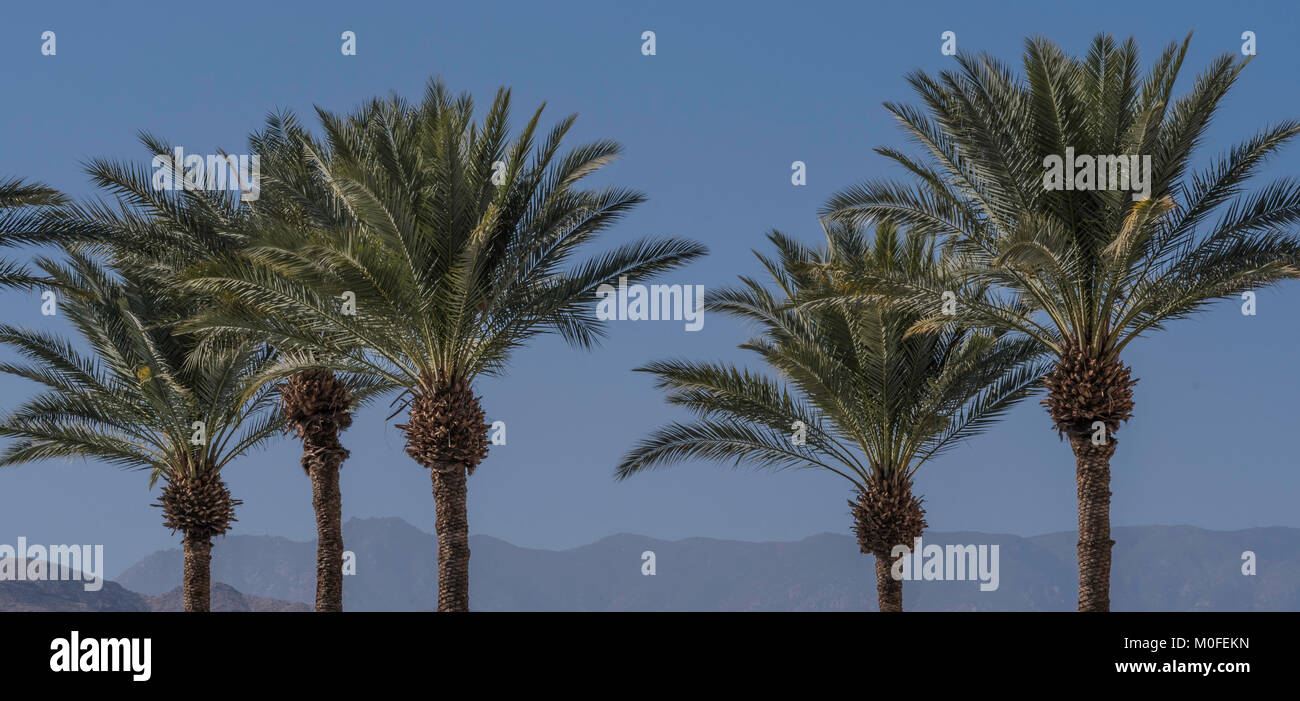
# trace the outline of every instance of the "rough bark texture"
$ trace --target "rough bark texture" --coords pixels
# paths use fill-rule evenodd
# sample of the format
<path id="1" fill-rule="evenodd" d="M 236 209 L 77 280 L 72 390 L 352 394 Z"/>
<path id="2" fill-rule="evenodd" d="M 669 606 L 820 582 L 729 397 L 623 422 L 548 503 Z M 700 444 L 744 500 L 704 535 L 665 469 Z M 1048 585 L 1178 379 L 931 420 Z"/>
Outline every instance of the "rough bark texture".
<path id="1" fill-rule="evenodd" d="M 184 536 L 183 541 L 184 562 L 183 585 L 184 611 L 189 612 L 208 612 L 210 608 L 210 568 L 212 544 L 210 539 L 199 537 Z"/>
<path id="2" fill-rule="evenodd" d="M 234 516 L 235 508 L 241 502 L 232 498 L 218 472 L 205 465 L 190 465 L 188 456 L 181 456 L 172 470 L 156 505 L 163 509 L 165 527 L 183 533 L 184 563 L 184 595 L 186 611 L 209 611 L 211 539 L 228 531 L 232 522 L 236 521 Z"/>
<path id="3" fill-rule="evenodd" d="M 292 429 L 302 441 L 303 451 L 301 465 L 312 481 L 312 499 L 318 532 L 316 611 L 343 611 L 343 557 L 344 547 L 341 529 L 341 494 L 339 486 L 339 469 L 350 454 L 339 442 L 339 434 L 351 425 L 350 395 L 346 387 L 329 371 L 302 372 L 287 380 L 281 392 L 282 406 Z"/>
<path id="4" fill-rule="evenodd" d="M 1071 441 L 1076 458 L 1076 471 L 1078 510 L 1078 534 L 1077 553 L 1079 576 L 1078 611 L 1109 611 L 1109 588 L 1113 541 L 1110 536 L 1110 459 L 1117 445 L 1113 436 L 1106 445 L 1095 445 L 1088 439 Z"/>
<path id="5" fill-rule="evenodd" d="M 431 469 L 433 492 L 435 504 L 435 528 L 437 533 L 438 595 L 438 611 L 469 611 L 469 572 L 470 550 L 468 542 L 467 503 L 467 471 L 463 465 L 452 463 Z"/>
<path id="6" fill-rule="evenodd" d="M 1078 611 L 1108 611 L 1110 571 L 1113 541 L 1110 537 L 1109 511 L 1110 505 L 1110 460 L 1118 444 L 1114 435 L 1121 424 L 1132 417 L 1134 380 L 1127 366 L 1116 360 L 1104 360 L 1075 343 L 1067 342 L 1055 368 L 1043 379 L 1049 393 L 1043 401 L 1060 435 L 1069 439 L 1076 459 L 1076 479 L 1078 506 L 1078 533 L 1077 554 L 1079 574 Z"/>
<path id="7" fill-rule="evenodd" d="M 342 457 L 330 464 L 320 461 L 310 467 L 315 516 L 318 535 L 316 578 L 316 611 L 343 611 L 343 557 L 344 547 L 341 529 L 341 499 L 338 464 L 342 462 Z"/>
<path id="8" fill-rule="evenodd" d="M 408 423 L 398 426 L 406 432 L 408 455 L 431 471 L 435 509 L 435 525 L 438 543 L 438 611 L 469 611 L 469 556 L 467 516 L 467 477 L 487 455 L 489 427 L 479 401 L 467 383 L 458 380 L 438 385 L 436 391 L 419 393 L 412 400 Z"/>
<path id="9" fill-rule="evenodd" d="M 854 530 L 862 553 L 874 555 L 876 562 L 878 605 L 880 611 L 902 611 L 902 582 L 892 578 L 893 548 L 898 545 L 912 546 L 915 539 L 920 537 L 927 525 L 924 518 L 925 513 L 921 500 L 913 494 L 911 482 L 903 476 L 875 480 L 859 493 L 856 502 L 849 502 L 854 518 Z"/>
<path id="10" fill-rule="evenodd" d="M 878 611 L 883 612 L 902 612 L 902 582 L 893 578 L 891 572 L 892 561 L 889 552 L 875 553 L 875 564 L 878 598 Z"/>

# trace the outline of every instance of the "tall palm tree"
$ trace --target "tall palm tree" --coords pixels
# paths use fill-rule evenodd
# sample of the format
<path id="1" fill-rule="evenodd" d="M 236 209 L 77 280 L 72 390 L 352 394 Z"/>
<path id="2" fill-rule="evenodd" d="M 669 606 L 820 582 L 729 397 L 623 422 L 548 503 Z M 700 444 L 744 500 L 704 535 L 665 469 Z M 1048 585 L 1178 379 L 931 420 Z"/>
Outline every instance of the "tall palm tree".
<path id="1" fill-rule="evenodd" d="M 875 556 L 879 611 L 902 611 L 902 583 L 890 574 L 896 545 L 911 547 L 926 526 L 921 500 L 912 493 L 913 477 L 923 463 L 983 429 L 1036 386 L 1046 366 L 1035 360 L 1043 352 L 1034 342 L 948 324 L 917 328 L 918 315 L 879 305 L 859 305 L 849 302 L 800 307 L 797 302 L 807 296 L 823 296 L 842 285 L 840 269 L 864 269 L 908 275 L 946 276 L 952 263 L 923 236 L 881 223 L 872 242 L 856 227 L 829 225 L 825 251 L 813 250 L 778 232 L 768 235 L 779 256 L 758 256 L 776 287 L 775 294 L 758 280 L 742 276 L 743 285 L 713 294 L 706 308 L 756 323 L 760 333 L 740 347 L 755 352 L 778 378 L 725 364 L 682 361 L 656 362 L 638 370 L 655 374 L 670 403 L 688 408 L 698 418 L 692 423 L 673 423 L 654 432 L 627 454 L 616 471 L 619 478 L 683 459 L 700 458 L 776 468 L 820 468 L 842 476 L 853 484 L 857 497 L 850 504 L 860 549 Z"/>
<path id="2" fill-rule="evenodd" d="M 1251 194 L 1244 187 L 1271 155 L 1300 133 L 1300 121 L 1284 121 L 1245 140 L 1203 170 L 1191 172 L 1191 158 L 1222 101 L 1247 62 L 1226 54 L 1214 60 L 1179 98 L 1172 93 L 1191 40 L 1170 44 L 1143 77 L 1136 42 L 1096 36 L 1085 58 L 1071 57 L 1045 38 L 1027 40 L 1022 77 L 989 55 L 958 55 L 956 68 L 933 77 L 918 71 L 907 78 L 924 106 L 885 105 L 924 154 L 917 158 L 890 147 L 876 150 L 910 172 L 913 182 L 875 180 L 845 190 L 830 200 L 824 213 L 844 221 L 883 216 L 950 242 L 966 261 L 962 278 L 997 291 L 985 300 L 958 296 L 958 317 L 963 323 L 1018 331 L 1048 347 L 1056 357 L 1044 403 L 1060 436 L 1069 440 L 1075 457 L 1078 504 L 1079 611 L 1108 611 L 1112 545 L 1109 522 L 1110 465 L 1120 424 L 1131 417 L 1133 377 L 1120 355 L 1133 340 L 1221 299 L 1299 275 L 1300 241 L 1284 231 L 1300 221 L 1300 182 L 1279 179 Z M 1150 157 L 1149 198 L 1133 194 L 1133 178 L 1142 178 L 1141 160 L 1131 161 L 1129 189 L 1059 189 L 1049 168 L 1072 152 L 1089 155 Z M 933 316 L 944 281 L 870 273 L 852 282 L 859 294 L 891 296 Z M 1126 173 L 1110 171 L 1107 180 L 1113 186 Z"/>
<path id="3" fill-rule="evenodd" d="M 317 527 L 316 611 L 343 611 L 343 544 L 340 469 L 350 453 L 340 442 L 340 433 L 352 425 L 352 412 L 369 397 L 363 378 L 342 376 L 328 369 L 310 366 L 311 355 L 303 369 L 285 379 L 279 392 L 286 421 L 302 444 L 301 466 L 312 484 L 312 501 Z M 261 246 L 261 230 L 297 232 L 301 239 L 317 228 L 337 225 L 344 214 L 326 188 L 312 157 L 326 152 L 290 113 L 270 115 L 264 129 L 249 139 L 253 152 L 261 154 L 262 166 L 258 200 L 250 207 L 253 215 L 245 228 L 246 239 L 242 247 L 215 257 L 186 273 L 183 277 L 203 276 L 240 257 L 244 248 Z M 214 311 L 238 308 L 239 301 L 222 295 L 197 315 L 192 326 L 201 333 L 206 331 L 202 318 Z"/>
<path id="4" fill-rule="evenodd" d="M 209 332 L 258 333 L 286 352 L 274 371 L 286 377 L 304 369 L 325 369 L 368 377 L 397 392 L 410 416 L 403 425 L 407 453 L 431 473 L 438 544 L 438 610 L 468 611 L 467 478 L 487 454 L 487 424 L 473 383 L 480 375 L 504 373 L 513 352 L 537 335 L 554 331 L 580 348 L 595 345 L 604 329 L 593 313 L 597 286 L 623 276 L 634 280 L 670 269 L 705 253 L 702 246 L 678 239 L 640 240 L 579 263 L 572 261 L 578 249 L 644 199 L 639 193 L 622 188 L 579 189 L 578 182 L 616 157 L 621 149 L 612 141 L 600 141 L 557 155 L 574 117 L 565 118 L 538 144 L 539 108 L 514 142 L 507 142 L 510 93 L 502 88 L 482 122 L 474 123 L 472 99 L 452 96 L 440 81 L 432 81 L 419 105 L 396 98 L 373 101 L 347 118 L 320 111 L 326 150 L 311 157 L 346 218 L 341 223 L 321 222 L 308 234 L 293 227 L 265 227 L 261 243 L 219 274 L 190 281 L 195 290 L 237 298 L 244 312 L 215 314 L 202 321 Z"/>
<path id="5" fill-rule="evenodd" d="M 78 351 L 72 343 L 45 332 L 0 325 L 0 342 L 14 349 L 26 362 L 0 363 L 0 371 L 34 381 L 47 388 L 0 420 L 0 435 L 14 439 L 0 454 L 0 467 L 54 458 L 81 457 L 151 472 L 150 486 L 163 481 L 159 502 L 166 526 L 183 534 L 185 611 L 209 610 L 212 538 L 229 530 L 238 504 L 224 483 L 221 472 L 229 463 L 282 430 L 271 387 L 250 385 L 269 358 L 252 344 L 226 348 L 198 366 L 187 363 L 194 339 L 176 334 L 167 320 L 175 314 L 177 300 L 149 281 L 134 279 L 122 269 L 109 269 L 80 247 L 69 247 L 65 262 L 39 257 L 35 265 L 46 274 L 46 283 L 61 293 L 60 309 L 89 348 L 89 354 Z"/>

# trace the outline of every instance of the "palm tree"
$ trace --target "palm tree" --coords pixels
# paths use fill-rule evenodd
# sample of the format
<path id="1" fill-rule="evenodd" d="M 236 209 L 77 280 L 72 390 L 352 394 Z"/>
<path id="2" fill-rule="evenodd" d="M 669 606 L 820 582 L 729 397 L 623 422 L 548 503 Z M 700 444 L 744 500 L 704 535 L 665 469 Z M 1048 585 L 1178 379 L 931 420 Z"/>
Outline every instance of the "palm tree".
<path id="1" fill-rule="evenodd" d="M 340 376 L 331 370 L 309 366 L 313 357 L 309 353 L 303 370 L 287 377 L 280 388 L 281 408 L 289 425 L 302 443 L 301 466 L 311 482 L 313 507 L 317 528 L 316 611 L 343 611 L 343 558 L 342 515 L 339 473 L 350 453 L 341 443 L 339 435 L 351 425 L 353 409 L 363 404 L 369 395 L 363 378 Z M 184 275 L 190 277 L 207 275 L 233 260 L 238 260 L 245 248 L 261 246 L 261 231 L 294 232 L 302 239 L 317 227 L 337 226 L 344 213 L 336 207 L 337 200 L 329 195 L 311 157 L 325 150 L 301 127 L 292 113 L 272 114 L 263 130 L 250 139 L 252 150 L 262 156 L 262 174 L 257 201 L 250 206 L 253 216 L 245 231 L 247 236 L 243 246 L 207 261 Z M 197 315 L 191 326 L 202 334 L 207 331 L 203 320 L 208 313 L 225 313 L 238 308 L 239 300 L 222 295 Z"/>
<path id="2" fill-rule="evenodd" d="M 1172 95 L 1191 38 L 1169 45 L 1143 78 L 1134 40 L 1120 44 L 1105 34 L 1095 37 L 1085 58 L 1071 57 L 1045 38 L 1026 41 L 1023 78 L 989 55 L 958 55 L 956 70 L 908 76 L 924 107 L 886 104 L 911 139 L 922 147 L 922 158 L 884 147 L 876 151 L 901 165 L 915 178 L 915 182 L 871 181 L 843 191 L 829 202 L 824 213 L 844 221 L 884 216 L 949 242 L 966 261 L 962 279 L 996 291 L 988 299 L 957 298 L 960 321 L 981 327 L 1012 329 L 1039 341 L 1056 356 L 1044 403 L 1059 434 L 1070 441 L 1075 458 L 1078 501 L 1079 611 L 1108 611 L 1112 539 L 1109 526 L 1110 460 L 1116 448 L 1115 431 L 1131 417 L 1133 377 L 1120 355 L 1133 340 L 1219 300 L 1299 275 L 1300 241 L 1283 231 L 1300 220 L 1300 183 L 1280 179 L 1249 195 L 1244 186 L 1268 158 L 1300 132 L 1300 121 L 1286 121 L 1263 130 L 1199 172 L 1191 172 L 1190 161 L 1220 103 L 1248 61 L 1225 55 L 1213 61 L 1180 98 Z M 1048 168 L 1071 153 L 1105 156 L 1150 157 L 1148 198 L 1120 189 L 1058 189 Z M 888 295 L 932 316 L 944 281 L 871 273 L 852 282 L 861 295 Z M 1143 176 L 1140 158 L 1125 172 L 1107 172 L 1110 187 Z"/>
<path id="3" fill-rule="evenodd" d="M 776 295 L 755 278 L 741 277 L 743 285 L 713 294 L 706 308 L 756 323 L 760 333 L 740 347 L 758 354 L 779 379 L 724 364 L 681 361 L 657 362 L 638 370 L 655 374 L 670 403 L 688 408 L 698 418 L 692 423 L 673 423 L 654 432 L 626 455 L 616 471 L 619 479 L 669 463 L 692 458 L 750 463 L 767 468 L 821 468 L 847 478 L 857 495 L 850 505 L 860 549 L 875 556 L 879 611 L 902 611 L 902 583 L 890 574 L 896 545 L 911 547 L 926 526 L 921 500 L 912 493 L 913 476 L 923 463 L 984 428 L 1035 387 L 1046 366 L 1035 361 L 1042 351 L 1032 341 L 973 331 L 955 324 L 917 328 L 918 316 L 881 305 L 860 306 L 850 302 L 798 307 L 797 300 L 834 291 L 842 284 L 840 269 L 945 277 L 952 263 L 923 236 L 883 223 L 876 227 L 873 242 L 856 227 L 829 225 L 826 251 L 811 250 L 777 231 L 769 235 L 779 257 L 758 256 L 776 286 Z"/>
<path id="4" fill-rule="evenodd" d="M 473 383 L 480 375 L 503 374 L 514 351 L 538 334 L 555 332 L 579 347 L 593 347 L 604 331 L 593 313 L 597 286 L 622 276 L 637 279 L 670 269 L 705 253 L 702 246 L 676 239 L 640 240 L 575 265 L 576 250 L 644 199 L 638 192 L 619 188 L 579 190 L 578 182 L 619 155 L 618 144 L 602 140 L 556 155 L 575 117 L 564 119 L 536 144 L 539 108 L 513 143 L 507 141 L 510 93 L 502 88 L 481 124 L 474 123 L 472 99 L 452 96 L 440 81 L 432 81 L 419 105 L 396 98 L 372 102 L 346 118 L 320 111 L 326 146 L 311 156 L 345 220 L 319 222 L 311 232 L 268 225 L 259 244 L 220 274 L 190 280 L 195 290 L 237 298 L 243 313 L 217 313 L 202 321 L 211 333 L 257 333 L 286 352 L 273 371 L 284 377 L 306 369 L 325 369 L 368 377 L 396 392 L 410 416 L 402 425 L 408 455 L 430 470 L 435 506 L 440 611 L 468 611 L 467 478 L 487 454 L 487 424 Z"/>
<path id="5" fill-rule="evenodd" d="M 291 115 L 272 114 L 263 130 L 250 136 L 250 148 L 262 161 L 260 183 L 241 183 L 245 191 L 257 188 L 259 197 L 242 203 L 239 192 L 214 192 L 201 189 L 166 190 L 154 187 L 153 174 L 129 164 L 94 158 L 86 168 L 93 182 L 116 197 L 116 207 L 96 202 L 70 204 L 29 216 L 3 231 L 9 244 L 91 243 L 108 252 L 119 264 L 132 266 L 136 276 L 157 285 L 173 287 L 172 293 L 188 300 L 175 306 L 180 317 L 169 321 L 189 332 L 202 331 L 192 320 L 228 300 L 197 295 L 178 286 L 187 275 L 233 257 L 255 241 L 262 222 L 273 219 L 281 226 L 305 228 L 310 219 L 330 216 L 327 193 L 323 192 L 301 144 L 306 137 Z M 343 548 L 338 473 L 348 454 L 337 436 L 351 424 L 351 412 L 370 396 L 363 379 L 336 375 L 328 370 L 306 369 L 280 384 L 279 398 L 286 424 L 303 442 L 301 466 L 311 480 L 318 535 L 316 610 L 342 611 Z M 190 363 L 206 362 L 208 347 L 239 346 L 258 336 L 235 338 L 226 335 L 195 346 Z M 147 133 L 140 140 L 150 154 L 172 154 L 172 145 Z M 14 287 L 26 280 L 22 267 L 13 266 L 12 275 L 0 279 Z M 175 182 L 183 182 L 180 164 L 170 165 Z"/>
<path id="6" fill-rule="evenodd" d="M 28 362 L 0 364 L 0 371 L 34 381 L 47 388 L 0 421 L 0 435 L 14 439 L 0 454 L 0 467 L 55 458 L 80 457 L 151 472 L 151 485 L 164 481 L 159 501 L 167 528 L 183 533 L 185 611 L 209 610 L 212 538 L 229 530 L 238 504 L 224 483 L 221 472 L 228 464 L 283 429 L 271 388 L 249 385 L 269 358 L 252 344 L 226 348 L 198 366 L 188 363 L 194 339 L 175 334 L 166 320 L 174 314 L 177 300 L 149 281 L 134 279 L 124 270 L 107 268 L 79 246 L 66 249 L 66 263 L 39 257 L 35 265 L 47 275 L 45 283 L 62 293 L 60 309 L 90 349 L 89 355 L 78 351 L 72 343 L 45 332 L 0 325 L 0 342 L 16 350 Z"/>

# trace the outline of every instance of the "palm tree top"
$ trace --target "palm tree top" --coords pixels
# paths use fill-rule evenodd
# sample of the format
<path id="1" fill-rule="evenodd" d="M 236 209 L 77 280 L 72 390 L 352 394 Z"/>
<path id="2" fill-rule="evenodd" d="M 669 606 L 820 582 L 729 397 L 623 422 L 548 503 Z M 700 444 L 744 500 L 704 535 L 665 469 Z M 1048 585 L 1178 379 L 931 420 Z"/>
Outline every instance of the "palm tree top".
<path id="1" fill-rule="evenodd" d="M 511 353 L 537 334 L 555 332 L 581 348 L 593 346 L 605 331 L 593 313 L 596 287 L 620 276 L 649 276 L 704 254 L 704 247 L 679 239 L 644 239 L 624 244 L 601 256 L 574 262 L 576 252 L 645 198 L 626 188 L 580 189 L 580 181 L 618 156 L 621 148 L 613 141 L 595 141 L 561 154 L 560 146 L 575 117 L 564 118 L 543 137 L 539 131 L 540 107 L 513 142 L 508 140 L 510 92 L 501 88 L 481 122 L 474 122 L 474 102 L 466 95 L 454 96 L 436 79 L 417 105 L 397 97 L 373 101 L 346 117 L 318 110 L 324 138 L 318 142 L 293 136 L 315 173 L 293 170 L 281 177 L 271 168 L 270 181 L 295 182 L 299 192 L 324 192 L 328 196 L 293 217 L 270 217 L 257 224 L 256 240 L 238 258 L 188 282 L 192 288 L 238 300 L 238 305 L 215 310 L 198 324 L 212 333 L 257 333 L 289 352 L 275 371 L 285 376 L 311 365 L 379 377 L 392 388 L 429 390 L 505 368 Z M 343 299 L 354 305 L 355 314 L 345 313 Z"/>
<path id="2" fill-rule="evenodd" d="M 768 234 L 777 256 L 757 254 L 775 289 L 752 277 L 741 277 L 741 285 L 711 294 L 706 308 L 753 322 L 759 333 L 740 346 L 763 359 L 764 373 L 720 363 L 669 361 L 653 363 L 638 369 L 653 374 L 671 403 L 689 409 L 697 420 L 665 426 L 637 444 L 616 470 L 619 478 L 689 457 L 730 461 L 771 468 L 818 467 L 840 474 L 861 487 L 881 479 L 908 479 L 922 463 L 987 426 L 1035 387 L 1047 367 L 1037 360 L 1043 349 L 1029 339 L 967 329 L 953 324 L 921 330 L 914 328 L 917 315 L 890 306 L 843 303 L 801 306 L 795 301 L 839 286 L 838 270 L 868 270 L 944 276 L 950 263 L 925 235 L 882 223 L 871 238 L 858 227 L 827 222 L 827 247 L 814 250 L 779 232 Z M 791 439 L 800 425 L 807 434 L 802 445 Z"/>
<path id="3" fill-rule="evenodd" d="M 921 105 L 885 104 L 920 152 L 918 156 L 885 146 L 876 151 L 904 168 L 911 180 L 873 180 L 841 191 L 826 204 L 824 214 L 839 219 L 887 218 L 947 241 L 964 262 L 964 278 L 993 293 L 986 299 L 962 298 L 958 305 L 963 322 L 1022 331 L 1060 354 L 1072 345 L 1101 360 L 1114 360 L 1126 345 L 1148 331 L 1201 309 L 1209 302 L 1300 275 L 1300 239 L 1287 232 L 1300 222 L 1300 181 L 1283 177 L 1250 192 L 1245 186 L 1265 162 L 1300 133 L 1300 120 L 1283 120 L 1240 143 L 1203 170 L 1192 172 L 1191 157 L 1248 60 L 1222 54 L 1197 76 L 1185 94 L 1173 93 L 1192 36 L 1169 45 L 1143 74 L 1136 42 L 1099 34 L 1084 57 L 1070 57 L 1047 38 L 1027 39 L 1021 74 L 988 54 L 958 54 L 956 69 L 907 77 Z M 1065 155 L 1068 148 L 1077 154 L 1150 157 L 1149 198 L 1135 202 L 1131 190 L 1049 189 L 1044 180 L 1046 158 Z M 867 273 L 854 279 L 857 291 L 910 300 L 911 309 L 933 315 L 941 289 L 933 279 L 904 280 L 901 275 Z"/>
<path id="4" fill-rule="evenodd" d="M 282 430 L 271 386 L 250 389 L 249 384 L 269 358 L 249 346 L 229 349 L 198 366 L 185 362 L 194 345 L 194 338 L 175 334 L 165 322 L 174 303 L 157 285 L 141 283 L 107 267 L 75 246 L 66 251 L 66 262 L 41 257 L 37 262 L 52 288 L 60 290 L 59 309 L 89 348 L 88 354 L 50 333 L 0 324 L 0 341 L 14 349 L 24 361 L 0 363 L 0 371 L 31 380 L 46 388 L 4 417 L 0 434 L 13 439 L 0 454 L 0 467 L 53 458 L 79 457 L 99 459 L 122 467 L 151 470 L 153 479 L 216 471 Z"/>

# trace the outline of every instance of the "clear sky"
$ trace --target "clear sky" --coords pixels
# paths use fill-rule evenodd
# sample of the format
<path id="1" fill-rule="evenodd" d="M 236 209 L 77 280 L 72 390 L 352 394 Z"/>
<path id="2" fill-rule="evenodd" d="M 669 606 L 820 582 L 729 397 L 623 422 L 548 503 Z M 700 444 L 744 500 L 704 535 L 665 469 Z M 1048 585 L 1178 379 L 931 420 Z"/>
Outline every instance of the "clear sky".
<path id="1" fill-rule="evenodd" d="M 1277 120 L 1300 117 L 1298 8 L 1293 2 L 964 2 L 527 3 L 321 2 L 304 3 L 23 3 L 6 8 L 0 30 L 0 176 L 38 179 L 79 197 L 93 193 L 80 164 L 92 156 L 149 161 L 134 134 L 145 129 L 197 153 L 242 152 L 246 137 L 273 108 L 289 108 L 310 119 L 312 105 L 341 110 L 390 91 L 415 98 L 433 74 L 487 104 L 498 85 L 514 87 L 516 127 L 537 104 L 548 102 L 545 123 L 578 112 L 571 141 L 616 138 L 627 152 L 596 181 L 640 188 L 650 200 L 609 233 L 605 245 L 647 234 L 671 234 L 703 241 L 711 256 L 671 275 L 669 281 L 717 287 L 758 269 L 751 253 L 771 227 L 817 242 L 816 208 L 833 192 L 859 180 L 893 172 L 872 147 L 906 144 L 880 104 L 911 99 L 902 77 L 911 69 L 939 70 L 953 63 L 940 50 L 942 32 L 954 31 L 960 50 L 987 50 L 1018 65 L 1024 37 L 1042 33 L 1078 54 L 1097 31 L 1136 37 L 1148 63 L 1166 43 L 1196 30 L 1180 89 L 1216 54 L 1240 51 L 1243 31 L 1256 32 L 1258 52 L 1212 127 L 1200 163 Z M 574 351 L 552 338 L 519 353 L 509 376 L 480 384 L 490 421 L 506 421 L 508 445 L 496 447 L 470 481 L 470 530 L 531 547 L 568 548 L 624 531 L 670 539 L 706 536 L 753 540 L 792 540 L 823 531 L 847 532 L 849 488 L 841 477 L 809 471 L 768 473 L 691 463 L 615 483 L 612 466 L 634 441 L 675 414 L 633 366 L 670 356 L 739 360 L 744 327 L 708 315 L 703 330 L 688 334 L 680 322 L 615 322 L 609 340 L 596 352 Z M 1261 292 L 1255 317 L 1229 301 L 1131 347 L 1126 356 L 1138 378 L 1136 417 L 1121 430 L 1113 466 L 1113 524 L 1186 524 L 1217 529 L 1300 525 L 1296 345 L 1300 335 L 1300 285 Z M 1073 460 L 1034 398 L 989 432 L 923 469 L 919 479 L 932 529 L 1034 534 L 1075 528 Z M 0 542 L 103 543 L 111 575 L 153 550 L 180 543 L 162 527 L 145 474 L 75 461 L 0 470 Z M 433 532 L 429 476 L 402 452 L 403 439 L 380 406 L 362 413 L 343 439 L 353 453 L 342 472 L 344 517 L 398 516 Z M 234 533 L 314 538 L 309 482 L 298 465 L 297 444 L 286 438 L 230 467 L 227 479 L 242 505 Z M 39 314 L 39 296 L 9 292 L 2 307 L 5 320 L 32 325 L 59 323 Z M 0 406 L 12 407 L 32 388 L 13 378 L 0 378 Z M 1300 174 L 1295 147 L 1273 163 L 1268 174 Z M 791 185 L 791 162 L 807 163 L 807 185 Z M 356 32 L 357 56 L 341 55 L 342 32 Z M 56 56 L 41 55 L 41 34 L 56 32 Z M 656 56 L 641 55 L 642 34 L 656 32 Z"/>

